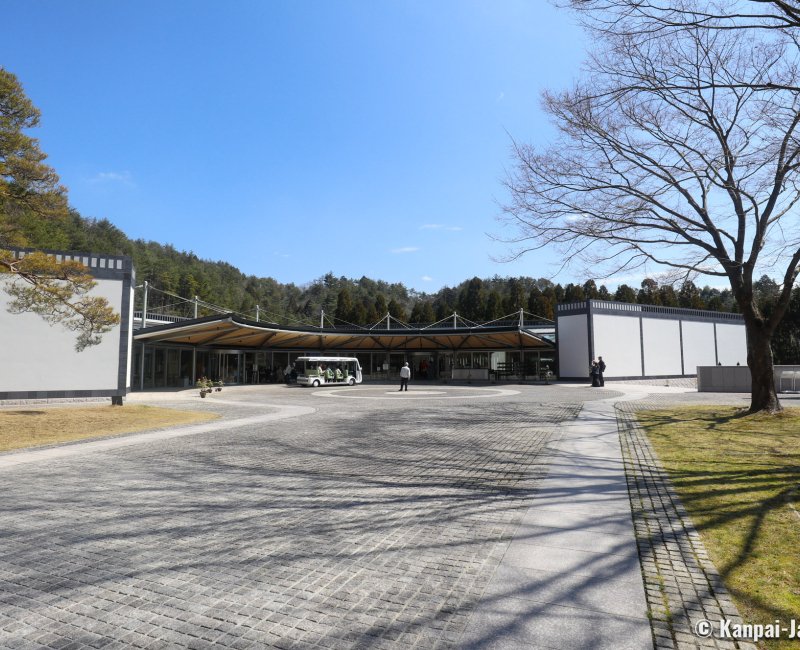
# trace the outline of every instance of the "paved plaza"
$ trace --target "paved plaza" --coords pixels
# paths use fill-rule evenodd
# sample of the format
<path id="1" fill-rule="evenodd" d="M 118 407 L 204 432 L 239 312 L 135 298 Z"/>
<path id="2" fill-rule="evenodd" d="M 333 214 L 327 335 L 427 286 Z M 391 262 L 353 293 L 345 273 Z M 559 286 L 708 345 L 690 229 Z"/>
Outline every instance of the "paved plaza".
<path id="1" fill-rule="evenodd" d="M 616 422 L 615 404 L 657 392 L 657 387 L 453 386 L 419 384 L 402 394 L 391 385 L 319 390 L 274 385 L 230 388 L 201 401 L 195 392 L 136 394 L 130 400 L 221 414 L 214 422 L 0 456 L 0 647 L 5 648 L 538 648 L 635 648 L 684 647 L 672 628 L 658 636 L 648 613 L 654 602 L 643 574 L 634 529 L 629 489 L 631 439 L 625 436 L 626 462 Z M 709 399 L 671 387 L 669 399 Z"/>

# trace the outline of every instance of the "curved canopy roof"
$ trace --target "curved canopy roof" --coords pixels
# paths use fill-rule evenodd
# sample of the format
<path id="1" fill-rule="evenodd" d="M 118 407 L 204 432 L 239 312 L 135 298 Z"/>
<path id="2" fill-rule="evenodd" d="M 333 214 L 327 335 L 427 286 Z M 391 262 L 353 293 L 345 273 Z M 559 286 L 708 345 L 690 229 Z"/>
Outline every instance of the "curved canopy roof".
<path id="1" fill-rule="evenodd" d="M 385 350 L 419 350 L 424 351 L 486 349 L 554 349 L 554 343 L 545 336 L 546 332 L 539 328 L 521 328 L 517 326 L 484 326 L 449 328 L 444 327 L 412 329 L 403 328 L 385 329 L 343 329 L 303 327 L 293 327 L 243 319 L 233 314 L 228 314 L 148 327 L 134 332 L 134 341 L 144 343 L 162 343 L 219 348 L 309 350 L 329 351 L 338 350 L 366 351 Z"/>

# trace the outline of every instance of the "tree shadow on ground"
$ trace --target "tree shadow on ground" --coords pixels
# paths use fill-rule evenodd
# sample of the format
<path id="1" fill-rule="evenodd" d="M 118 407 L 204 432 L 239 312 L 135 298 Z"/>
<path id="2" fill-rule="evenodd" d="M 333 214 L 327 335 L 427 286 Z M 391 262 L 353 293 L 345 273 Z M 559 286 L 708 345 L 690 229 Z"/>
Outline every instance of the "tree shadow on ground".
<path id="1" fill-rule="evenodd" d="M 140 445 L 14 469 L 0 478 L 6 497 L 0 504 L 2 598 L 0 614 L 29 621 L 20 631 L 0 632 L 0 641 L 28 641 L 58 619 L 69 640 L 94 634 L 133 643 L 142 625 L 151 637 L 186 641 L 199 631 L 264 643 L 264 639 L 286 637 L 301 645 L 346 631 L 356 647 L 379 635 L 383 640 L 429 637 L 444 643 L 464 627 L 545 471 L 544 448 L 561 423 L 574 417 L 579 405 L 506 403 L 447 408 L 375 409 L 367 413 L 343 411 Z"/>

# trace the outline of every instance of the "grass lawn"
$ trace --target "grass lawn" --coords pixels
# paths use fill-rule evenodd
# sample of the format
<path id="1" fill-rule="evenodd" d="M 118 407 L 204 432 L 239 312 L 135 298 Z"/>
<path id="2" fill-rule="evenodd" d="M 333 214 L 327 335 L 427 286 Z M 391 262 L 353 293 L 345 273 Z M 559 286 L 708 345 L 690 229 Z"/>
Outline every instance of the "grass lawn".
<path id="1" fill-rule="evenodd" d="M 215 419 L 215 414 L 192 412 L 140 405 L 130 405 L 119 407 L 103 406 L 39 408 L 22 408 L 11 410 L 0 410 L 0 451 L 4 451 L 57 443 L 140 431 Z"/>
<path id="2" fill-rule="evenodd" d="M 779 618 L 787 627 L 791 618 L 800 620 L 800 461 L 800 409 L 789 409 L 777 416 L 743 415 L 732 407 L 691 407 L 674 410 L 640 411 L 638 416 L 702 538 L 712 560 L 719 571 L 746 622 L 768 624 Z M 764 643 L 764 647 L 781 650 L 800 647 L 800 640 Z"/>

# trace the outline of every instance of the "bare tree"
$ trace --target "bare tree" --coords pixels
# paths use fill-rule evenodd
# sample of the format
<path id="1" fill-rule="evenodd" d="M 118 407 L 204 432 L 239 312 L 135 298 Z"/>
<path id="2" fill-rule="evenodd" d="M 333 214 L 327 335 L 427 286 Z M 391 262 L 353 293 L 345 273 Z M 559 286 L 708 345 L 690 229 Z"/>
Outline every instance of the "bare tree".
<path id="1" fill-rule="evenodd" d="M 708 0 L 702 3 L 691 0 L 559 0 L 557 4 L 570 7 L 584 16 L 590 26 L 602 30 L 611 30 L 617 35 L 648 32 L 652 33 L 672 28 L 699 27 L 717 29 L 754 29 L 785 30 L 800 27 L 800 2 L 796 0 Z"/>
<path id="2" fill-rule="evenodd" d="M 569 91 L 545 96 L 545 107 L 560 130 L 561 137 L 547 151 L 514 142 L 515 167 L 506 180 L 510 196 L 504 215 L 515 234 L 505 239 L 514 244 L 513 258 L 544 246 L 560 247 L 565 259 L 591 267 L 611 274 L 653 263 L 685 277 L 700 275 L 727 277 L 746 326 L 749 364 L 753 381 L 750 411 L 780 411 L 773 375 L 770 340 L 787 307 L 800 263 L 800 232 L 795 206 L 800 196 L 798 181 L 800 100 L 791 87 L 800 86 L 796 54 L 783 39 L 758 39 L 756 34 L 693 27 L 665 32 L 654 38 L 612 34 L 604 39 L 606 47 L 592 59 L 592 78 Z M 759 310 L 753 295 L 753 278 L 778 271 L 784 281 L 775 311 L 767 318 Z M 764 89 L 765 76 L 781 80 L 781 87 Z"/>

